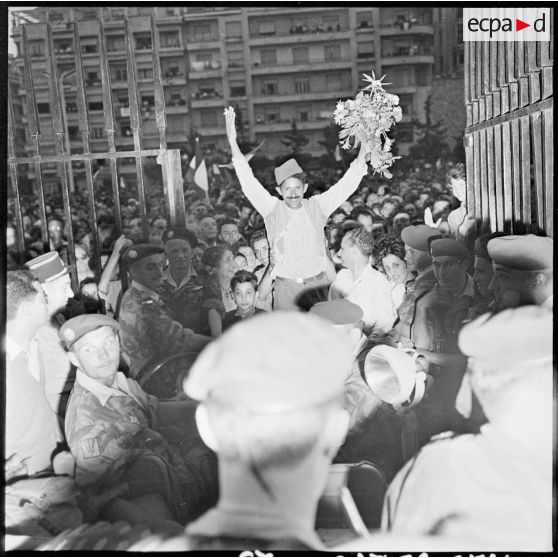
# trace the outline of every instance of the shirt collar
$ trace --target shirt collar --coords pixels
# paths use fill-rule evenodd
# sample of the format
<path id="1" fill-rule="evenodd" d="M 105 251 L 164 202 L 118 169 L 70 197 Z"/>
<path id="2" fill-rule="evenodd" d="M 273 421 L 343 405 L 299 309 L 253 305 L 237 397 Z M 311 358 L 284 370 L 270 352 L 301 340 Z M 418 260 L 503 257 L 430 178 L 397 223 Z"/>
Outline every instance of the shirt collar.
<path id="1" fill-rule="evenodd" d="M 88 376 L 82 371 L 79 368 L 76 373 L 76 382 L 79 384 L 98 398 L 102 406 L 105 406 L 109 398 L 113 396 L 124 396 L 123 390 L 127 393 L 129 393 L 128 387 L 125 376 L 122 372 L 117 372 L 111 387 L 107 386 Z"/>
<path id="2" fill-rule="evenodd" d="M 152 298 L 156 302 L 158 302 L 160 298 L 160 295 L 156 292 L 142 285 L 136 281 L 132 279 L 131 285 L 137 290 L 146 294 Z"/>
<path id="3" fill-rule="evenodd" d="M 416 274 L 415 280 L 417 280 L 425 275 L 431 271 L 433 271 L 433 264 L 432 264 L 428 266 L 428 267 L 421 271 Z"/>
<path id="4" fill-rule="evenodd" d="M 197 274 L 192 264 L 190 264 L 189 268 L 186 274 L 183 278 L 179 286 L 172 276 L 169 265 L 164 272 L 164 280 L 174 287 L 179 288 L 186 284 L 192 277 L 196 277 Z"/>

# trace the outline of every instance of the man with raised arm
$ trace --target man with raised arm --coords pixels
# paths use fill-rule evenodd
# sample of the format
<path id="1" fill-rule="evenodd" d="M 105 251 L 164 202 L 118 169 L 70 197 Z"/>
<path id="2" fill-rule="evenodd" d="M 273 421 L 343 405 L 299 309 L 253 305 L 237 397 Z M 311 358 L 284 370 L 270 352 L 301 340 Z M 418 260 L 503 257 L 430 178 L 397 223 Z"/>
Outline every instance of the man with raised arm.
<path id="1" fill-rule="evenodd" d="M 231 149 L 232 161 L 244 194 L 264 219 L 272 253 L 275 261 L 274 309 L 296 309 L 294 301 L 297 294 L 306 288 L 327 282 L 325 271 L 328 263 L 325 246 L 324 227 L 329 216 L 356 190 L 367 170 L 365 149 L 361 147 L 360 152 L 343 177 L 324 193 L 303 199 L 308 186 L 306 175 L 296 161 L 291 158 L 275 169 L 276 189 L 281 199 L 272 196 L 255 177 L 249 165 L 238 146 L 234 109 L 230 106 L 225 112 L 227 134 Z"/>

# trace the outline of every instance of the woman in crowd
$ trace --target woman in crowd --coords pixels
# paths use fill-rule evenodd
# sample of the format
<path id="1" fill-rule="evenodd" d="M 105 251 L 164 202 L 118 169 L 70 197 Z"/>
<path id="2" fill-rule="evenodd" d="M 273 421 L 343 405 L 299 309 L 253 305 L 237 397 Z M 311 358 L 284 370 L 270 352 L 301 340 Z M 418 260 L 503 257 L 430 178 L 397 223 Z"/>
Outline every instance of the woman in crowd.
<path id="1" fill-rule="evenodd" d="M 202 263 L 210 270 L 204 286 L 204 300 L 203 305 L 207 310 L 208 333 L 214 338 L 220 335 L 222 331 L 222 320 L 226 312 L 236 309 L 236 305 L 230 287 L 230 282 L 238 267 L 232 251 L 228 248 L 222 245 L 219 245 L 208 248 L 202 257 Z"/>

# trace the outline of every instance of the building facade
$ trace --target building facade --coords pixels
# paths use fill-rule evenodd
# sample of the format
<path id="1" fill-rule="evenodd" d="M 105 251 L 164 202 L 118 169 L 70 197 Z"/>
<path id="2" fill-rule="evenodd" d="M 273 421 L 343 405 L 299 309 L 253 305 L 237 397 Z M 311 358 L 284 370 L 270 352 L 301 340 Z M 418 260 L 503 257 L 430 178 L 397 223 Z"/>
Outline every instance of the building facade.
<path id="1" fill-rule="evenodd" d="M 45 73 L 46 23 L 51 25 L 59 74 L 61 96 L 66 108 L 66 129 L 70 150 L 78 152 L 81 144 L 75 92 L 73 21 L 78 23 L 87 94 L 92 150 L 106 150 L 99 55 L 98 30 L 101 20 L 104 24 L 117 129 L 117 149 L 132 147 L 130 127 L 124 24 L 125 17 L 133 34 L 134 61 L 140 99 L 144 148 L 158 147 L 159 137 L 155 123 L 150 25 L 151 14 L 155 13 L 160 45 L 160 56 L 167 117 L 167 138 L 169 147 L 182 148 L 194 130 L 207 147 L 227 147 L 222 109 L 230 104 L 237 108 L 241 132 L 246 141 L 267 140 L 261 151 L 272 158 L 286 151 L 281 139 L 295 125 L 311 141 L 304 149 L 315 155 L 323 154 L 323 129 L 332 123 L 332 114 L 338 100 L 353 97 L 362 86 L 362 74 L 374 71 L 378 77 L 386 73 L 387 90 L 399 95 L 404 117 L 396 132 L 400 152 L 404 154 L 413 139 L 413 118 L 421 119 L 435 73 L 444 65 L 444 42 L 456 39 L 446 28 L 458 10 L 423 7 L 363 7 L 275 8 L 110 7 L 38 8 L 31 13 L 39 23 L 26 23 L 38 112 L 41 120 L 41 148 L 45 154 L 54 152 L 48 77 Z M 21 26 L 16 20 L 12 36 L 17 45 L 21 46 Z"/>

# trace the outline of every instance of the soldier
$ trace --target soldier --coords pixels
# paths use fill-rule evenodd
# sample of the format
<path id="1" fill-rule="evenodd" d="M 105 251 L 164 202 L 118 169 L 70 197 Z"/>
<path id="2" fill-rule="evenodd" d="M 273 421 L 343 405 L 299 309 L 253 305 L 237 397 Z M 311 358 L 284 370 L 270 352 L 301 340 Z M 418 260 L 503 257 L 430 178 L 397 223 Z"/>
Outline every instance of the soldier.
<path id="1" fill-rule="evenodd" d="M 514 550 L 548 552 L 552 546 L 552 430 L 553 420 L 552 375 L 552 312 L 545 308 L 531 306 L 507 310 L 495 315 L 486 314 L 464 327 L 459 336 L 459 346 L 469 358 L 467 374 L 489 420 L 477 435 L 441 436 L 426 447 L 400 471 L 389 488 L 384 505 L 383 528 L 401 536 L 409 536 L 434 533 L 443 536 L 465 538 L 478 550 L 505 551 Z"/>
<path id="2" fill-rule="evenodd" d="M 512 235 L 495 238 L 489 241 L 487 247 L 488 253 L 493 262 L 494 276 L 491 284 L 498 309 L 503 309 L 532 304 L 545 306 L 552 309 L 553 305 L 553 240 L 548 237 L 541 237 L 530 234 L 521 236 Z"/>
<path id="3" fill-rule="evenodd" d="M 25 264 L 41 284 L 43 290 L 46 296 L 49 318 L 38 330 L 31 344 L 30 370 L 43 387 L 48 401 L 54 411 L 59 416 L 62 425 L 65 408 L 73 380 L 70 376 L 71 365 L 67 355 L 59 341 L 58 334 L 62 319 L 59 313 L 65 308 L 69 298 L 73 296 L 69 274 L 70 268 L 66 267 L 56 251 L 52 251 L 31 260 Z"/>
<path id="4" fill-rule="evenodd" d="M 436 228 L 425 225 L 410 225 L 401 231 L 401 237 L 405 245 L 405 261 L 409 272 L 416 274 L 414 278 L 406 282 L 406 291 L 401 304 L 397 310 L 398 317 L 394 328 L 394 335 L 396 340 L 406 347 L 414 347 L 411 337 L 411 330 L 414 321 L 417 301 L 435 286 L 436 280 L 432 264 L 432 259 L 428 243 L 429 239 L 440 236 L 439 232 Z"/>
<path id="5" fill-rule="evenodd" d="M 417 302 L 415 319 L 412 331 L 412 338 L 418 351 L 428 360 L 435 383 L 433 393 L 428 407 L 423 407 L 423 418 L 427 435 L 432 435 L 449 428 L 460 430 L 465 428 L 454 407 L 455 401 L 465 368 L 465 359 L 459 350 L 457 343 L 458 335 L 464 321 L 468 319 L 474 296 L 473 280 L 467 273 L 470 257 L 466 248 L 454 239 L 434 239 L 429 242 L 437 284 L 433 290 L 426 294 Z"/>
<path id="6" fill-rule="evenodd" d="M 159 291 L 162 299 L 170 309 L 172 318 L 181 323 L 183 327 L 191 329 L 198 333 L 203 331 L 205 320 L 202 314 L 203 286 L 199 280 L 198 276 L 191 263 L 193 250 L 197 247 L 198 243 L 195 234 L 186 228 L 173 227 L 166 229 L 163 235 L 164 248 L 169 265 L 165 271 L 162 285 Z"/>
<path id="7" fill-rule="evenodd" d="M 120 346 L 118 338 L 119 323 L 107 316 L 90 314 L 78 316 L 67 321 L 60 330 L 60 338 L 68 351 L 73 364 L 77 367 L 76 380 L 68 406 L 65 423 L 67 440 L 76 462 L 75 479 L 86 495 L 86 506 L 89 513 L 94 515 L 97 510 L 103 510 L 106 519 L 126 519 L 134 523 L 148 521 L 148 525 L 158 524 L 158 519 L 170 518 L 184 525 L 215 503 L 217 482 L 214 457 L 201 443 L 194 425 L 194 401 L 159 401 L 118 370 L 120 355 Z M 170 481 L 172 501 L 166 491 L 155 488 L 145 479 L 145 493 L 139 494 L 131 489 L 131 469 L 141 457 L 155 454 L 161 457 L 165 464 Z M 141 496 L 149 496 L 153 491 L 160 497 L 155 499 L 163 517 L 157 518 L 155 509 L 150 519 L 150 510 L 143 509 Z M 182 436 L 172 444 L 160 432 L 177 423 L 182 424 Z"/>
<path id="8" fill-rule="evenodd" d="M 123 254 L 124 261 L 128 264 L 131 281 L 131 287 L 123 294 L 119 318 L 120 326 L 120 335 L 123 347 L 131 360 L 131 373 L 134 378 L 148 364 L 155 363 L 170 355 L 189 351 L 198 352 L 210 341 L 208 337 L 195 333 L 190 329 L 186 329 L 171 317 L 170 311 L 157 292 L 163 284 L 163 248 L 155 245 L 147 244 L 138 244 L 126 249 Z"/>
<path id="9" fill-rule="evenodd" d="M 232 160 L 244 194 L 264 219 L 268 237 L 276 265 L 276 275 L 274 289 L 274 309 L 296 309 L 295 301 L 296 295 L 307 287 L 327 282 L 328 259 L 325 251 L 324 227 L 328 218 L 334 210 L 356 190 L 362 178 L 367 172 L 366 156 L 364 144 L 355 160 L 340 181 L 325 192 L 305 200 L 304 195 L 308 187 L 305 174 L 294 159 L 290 159 L 275 169 L 276 189 L 282 199 L 272 196 L 254 176 L 248 163 L 238 147 L 236 136 L 234 108 L 230 107 L 225 111 L 227 134 L 232 154 Z"/>

